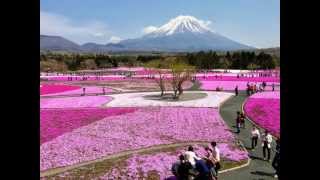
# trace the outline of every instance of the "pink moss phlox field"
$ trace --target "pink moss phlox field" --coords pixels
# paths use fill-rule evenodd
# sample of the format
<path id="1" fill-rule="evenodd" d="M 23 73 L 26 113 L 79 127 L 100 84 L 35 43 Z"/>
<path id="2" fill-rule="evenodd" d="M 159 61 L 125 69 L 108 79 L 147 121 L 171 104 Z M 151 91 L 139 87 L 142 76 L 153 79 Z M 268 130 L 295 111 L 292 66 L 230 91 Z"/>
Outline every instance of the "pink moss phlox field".
<path id="1" fill-rule="evenodd" d="M 267 129 L 268 130 L 274 135 L 278 137 L 280 136 L 280 99 L 260 98 L 249 98 L 246 102 L 244 106 L 244 110 L 247 116 L 256 123 L 263 128 Z"/>
<path id="2" fill-rule="evenodd" d="M 273 82 L 278 83 L 280 82 L 280 78 L 278 77 L 241 77 L 237 78 L 236 76 L 217 76 L 217 77 L 214 75 L 209 75 L 205 76 L 198 76 L 197 78 L 198 80 L 215 81 L 242 81 L 249 82 L 247 81 L 254 82 Z"/>
<path id="3" fill-rule="evenodd" d="M 241 90 L 246 90 L 248 82 L 244 81 L 212 81 L 202 80 L 201 82 L 200 80 L 201 86 L 200 88 L 203 90 L 216 90 L 217 87 L 222 87 L 224 91 L 225 90 L 234 90 L 237 85 L 238 87 L 238 89 Z M 269 87 L 273 84 L 270 82 L 266 82 L 267 84 L 266 90 L 270 90 L 273 88 Z M 249 84 L 255 84 L 259 85 L 261 83 L 257 83 L 249 82 Z M 277 86 L 275 88 L 275 90 L 279 90 L 279 87 Z M 276 83 L 274 84 L 276 85 L 280 85 L 277 83 Z"/>
<path id="4" fill-rule="evenodd" d="M 172 164 L 178 161 L 179 154 L 184 154 L 185 150 L 180 148 L 175 152 L 160 152 L 155 154 L 143 155 L 135 154 L 126 161 L 127 166 L 120 171 L 116 168 L 113 168 L 105 174 L 98 179 L 114 179 L 118 178 L 125 179 L 127 178 L 132 179 L 137 179 L 146 178 L 148 173 L 152 171 L 156 171 L 160 177 L 161 180 L 173 176 L 171 169 Z M 222 143 L 217 146 L 221 150 L 221 158 L 233 161 L 238 161 L 248 159 L 248 155 L 246 151 L 242 151 L 237 148 L 230 147 L 230 144 Z M 205 152 L 204 147 L 196 145 L 195 144 L 194 148 L 197 155 L 201 157 L 205 156 Z"/>
<path id="5" fill-rule="evenodd" d="M 106 109 L 98 108 L 80 108 L 76 109 L 40 109 L 40 145 L 55 138 L 65 133 L 73 130 L 82 126 L 87 125 L 93 122 L 110 116 L 114 116 L 132 112 L 134 112 L 135 108 L 110 108 Z"/>
<path id="6" fill-rule="evenodd" d="M 252 98 L 256 98 L 271 99 L 280 99 L 280 91 L 276 91 L 272 92 L 266 92 L 256 93 L 249 97 Z"/>
<path id="7" fill-rule="evenodd" d="M 234 142 L 234 136 L 219 114 L 218 110 L 213 108 L 191 108 L 151 107 L 149 108 L 140 108 L 132 113 L 106 118 L 74 130 L 72 132 L 66 133 L 48 142 L 41 145 L 40 150 L 40 158 L 41 170 L 70 165 L 84 161 L 100 158 L 105 155 L 108 155 L 128 150 L 132 150 L 142 148 L 163 144 L 170 144 L 179 142 L 198 141 L 210 141 L 214 140 L 218 142 Z"/>
<path id="8" fill-rule="evenodd" d="M 50 96 L 63 95 L 79 95 L 83 94 L 83 90 L 82 87 L 80 87 L 77 89 L 63 92 L 53 93 L 55 94 L 50 94 Z M 97 86 L 86 86 L 85 89 L 85 93 L 88 94 L 102 94 L 103 92 L 103 87 Z M 114 91 L 113 90 L 109 88 L 105 87 L 105 93 L 109 93 Z"/>
<path id="9" fill-rule="evenodd" d="M 78 97 L 67 97 L 47 98 L 41 98 L 40 101 L 40 108 L 74 108 L 93 107 L 97 107 L 101 106 L 106 103 L 110 102 L 112 99 L 111 97 L 107 96 L 80 96 Z"/>
<path id="10" fill-rule="evenodd" d="M 62 92 L 69 91 L 81 88 L 77 86 L 76 86 L 55 84 L 50 85 L 46 84 L 42 84 L 40 87 L 40 95 L 56 93 Z"/>

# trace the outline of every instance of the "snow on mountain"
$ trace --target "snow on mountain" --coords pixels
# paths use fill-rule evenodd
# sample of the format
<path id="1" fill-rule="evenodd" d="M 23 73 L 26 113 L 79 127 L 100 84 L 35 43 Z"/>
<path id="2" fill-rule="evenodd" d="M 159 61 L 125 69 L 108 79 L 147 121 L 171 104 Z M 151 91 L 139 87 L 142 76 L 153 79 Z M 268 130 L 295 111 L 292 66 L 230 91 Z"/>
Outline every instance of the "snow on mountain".
<path id="1" fill-rule="evenodd" d="M 188 51 L 211 50 L 237 50 L 254 49 L 254 48 L 237 42 L 223 36 L 213 31 L 208 27 L 208 23 L 204 21 L 198 19 L 192 16 L 181 16 L 183 15 L 177 17 L 170 20 L 169 22 L 158 28 L 154 28 L 154 30 L 148 33 L 140 38 L 124 40 L 120 42 L 123 45 L 129 49 L 141 50 L 164 51 Z"/>
<path id="2" fill-rule="evenodd" d="M 177 33 L 191 32 L 196 33 L 205 33 L 210 31 L 210 30 L 203 21 L 199 20 L 194 17 L 190 16 L 184 16 L 182 15 L 172 19 L 166 24 L 148 34 L 148 36 L 158 36 L 171 35 Z"/>

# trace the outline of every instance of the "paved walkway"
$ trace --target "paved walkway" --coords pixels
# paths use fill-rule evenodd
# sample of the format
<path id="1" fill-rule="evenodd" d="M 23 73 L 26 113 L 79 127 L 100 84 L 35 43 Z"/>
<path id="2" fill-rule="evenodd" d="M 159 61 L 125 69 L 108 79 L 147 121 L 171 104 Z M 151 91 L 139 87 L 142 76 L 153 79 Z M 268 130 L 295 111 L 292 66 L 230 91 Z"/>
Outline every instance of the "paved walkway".
<path id="1" fill-rule="evenodd" d="M 241 130 L 240 134 L 235 135 L 244 145 L 248 151 L 251 158 L 251 162 L 249 166 L 233 171 L 219 175 L 219 180 L 237 180 L 235 179 L 244 180 L 263 180 L 276 179 L 272 176 L 274 175 L 274 170 L 271 165 L 271 162 L 264 161 L 262 153 L 261 141 L 259 141 L 255 151 L 251 151 L 251 147 L 250 132 L 252 127 L 252 123 L 246 119 L 246 128 Z M 238 96 L 233 97 L 225 102 L 220 108 L 220 113 L 222 117 L 229 126 L 235 131 L 235 124 L 236 112 L 241 110 L 243 103 L 247 97 L 245 92 L 240 92 Z M 272 150 L 271 155 L 271 161 L 275 153 Z M 262 133 L 265 131 L 261 128 L 260 131 Z M 273 143 L 273 148 L 275 147 L 275 143 Z"/>

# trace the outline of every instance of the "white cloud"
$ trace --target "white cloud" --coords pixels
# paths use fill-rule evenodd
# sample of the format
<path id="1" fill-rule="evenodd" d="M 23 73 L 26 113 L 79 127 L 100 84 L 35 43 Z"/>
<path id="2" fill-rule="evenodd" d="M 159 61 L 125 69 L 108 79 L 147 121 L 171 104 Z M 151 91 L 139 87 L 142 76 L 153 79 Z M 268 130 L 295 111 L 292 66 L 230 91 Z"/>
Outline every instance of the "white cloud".
<path id="1" fill-rule="evenodd" d="M 121 41 L 122 39 L 121 38 L 116 36 L 112 36 L 109 40 L 109 42 L 113 43 L 117 43 Z"/>
<path id="2" fill-rule="evenodd" d="M 92 21 L 85 23 L 78 23 L 64 16 L 57 14 L 47 12 L 43 11 L 40 11 L 40 34 L 49 35 L 53 35 L 62 36 L 77 43 L 81 44 L 89 42 L 101 43 L 103 44 L 107 43 L 107 42 L 110 37 L 111 33 L 105 24 L 101 22 L 97 21 Z"/>
<path id="3" fill-rule="evenodd" d="M 152 32 L 158 29 L 158 27 L 152 26 L 148 26 L 144 28 L 142 29 L 144 30 L 142 30 L 144 34 L 147 34 Z"/>

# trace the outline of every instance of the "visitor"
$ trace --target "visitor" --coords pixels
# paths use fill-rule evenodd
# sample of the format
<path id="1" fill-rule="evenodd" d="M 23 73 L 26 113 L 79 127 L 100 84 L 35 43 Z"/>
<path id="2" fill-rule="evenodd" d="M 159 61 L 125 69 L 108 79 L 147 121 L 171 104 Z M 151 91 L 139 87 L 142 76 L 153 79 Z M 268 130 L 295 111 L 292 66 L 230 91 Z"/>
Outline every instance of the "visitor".
<path id="1" fill-rule="evenodd" d="M 271 149 L 272 137 L 270 133 L 266 130 L 264 134 L 262 139 L 263 155 L 263 159 L 265 160 L 268 160 L 270 162 L 271 153 Z M 268 158 L 266 159 L 266 151 L 268 155 Z"/>
<path id="2" fill-rule="evenodd" d="M 191 164 L 193 168 L 195 168 L 196 162 L 196 160 L 200 160 L 202 158 L 200 158 L 196 155 L 192 146 L 189 146 L 188 149 L 184 154 L 185 157 L 188 162 L 190 162 L 190 164 Z"/>
<path id="3" fill-rule="evenodd" d="M 256 126 L 253 126 L 251 133 L 251 147 L 252 151 L 254 151 L 256 146 L 257 146 L 257 142 L 260 137 L 260 133 Z"/>
<path id="4" fill-rule="evenodd" d="M 105 87 L 102 88 L 103 94 L 104 96 L 105 94 Z"/>
<path id="5" fill-rule="evenodd" d="M 241 112 L 240 115 L 240 120 L 241 126 L 244 130 L 245 128 L 245 120 L 246 118 L 243 112 Z"/>
<path id="6" fill-rule="evenodd" d="M 236 123 L 236 127 L 237 129 L 236 133 L 240 133 L 241 122 L 241 118 L 240 113 L 241 112 L 237 111 Z"/>
<path id="7" fill-rule="evenodd" d="M 237 97 L 239 92 L 238 91 L 238 86 L 236 86 L 235 89 L 235 94 Z"/>
<path id="8" fill-rule="evenodd" d="M 253 93 L 252 94 L 257 92 L 257 87 L 256 82 L 253 86 Z"/>
<path id="9" fill-rule="evenodd" d="M 275 84 L 273 82 L 272 87 L 272 91 L 276 90 L 275 89 Z"/>
<path id="10" fill-rule="evenodd" d="M 83 87 L 83 92 L 82 96 L 85 96 L 85 93 L 86 89 L 87 88 Z"/>
<path id="11" fill-rule="evenodd" d="M 216 174 L 216 176 L 218 176 L 218 172 L 221 168 L 220 159 L 220 151 L 218 147 L 217 148 L 217 144 L 214 140 L 213 142 L 211 142 L 212 149 L 212 153 L 213 157 L 215 170 Z"/>
<path id="12" fill-rule="evenodd" d="M 276 141 L 276 155 L 275 155 L 273 160 L 272 165 L 275 170 L 276 171 L 274 176 L 275 178 L 279 178 L 280 179 L 279 175 L 280 177 L 280 139 L 279 137 Z"/>
<path id="13" fill-rule="evenodd" d="M 246 90 L 247 96 L 250 96 L 250 86 L 247 86 Z"/>
<path id="14" fill-rule="evenodd" d="M 205 147 L 206 155 L 204 158 L 206 162 L 208 168 L 210 172 L 210 175 L 211 179 L 217 179 L 217 174 L 215 168 L 215 163 L 216 161 L 213 155 L 213 150 L 208 147 Z"/>
<path id="15" fill-rule="evenodd" d="M 196 169 L 198 173 L 196 177 L 195 176 L 194 180 L 210 180 L 210 171 L 204 160 L 200 159 L 196 159 L 195 169 Z"/>
<path id="16" fill-rule="evenodd" d="M 179 161 L 178 161 L 172 165 L 171 172 L 172 170 L 173 175 L 179 180 L 188 180 L 189 176 L 189 170 L 193 168 L 192 167 L 190 163 L 186 161 L 184 156 L 182 155 L 179 156 Z"/>

